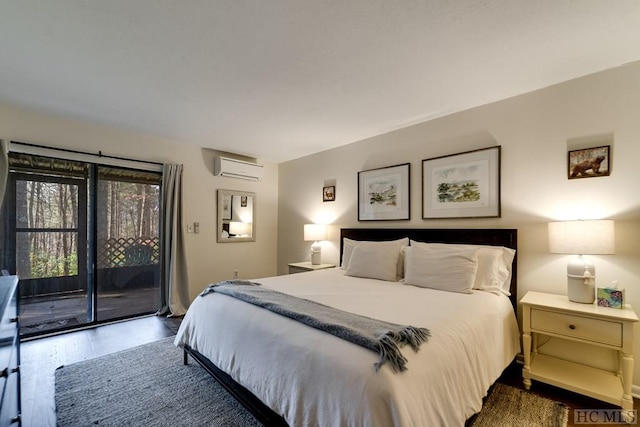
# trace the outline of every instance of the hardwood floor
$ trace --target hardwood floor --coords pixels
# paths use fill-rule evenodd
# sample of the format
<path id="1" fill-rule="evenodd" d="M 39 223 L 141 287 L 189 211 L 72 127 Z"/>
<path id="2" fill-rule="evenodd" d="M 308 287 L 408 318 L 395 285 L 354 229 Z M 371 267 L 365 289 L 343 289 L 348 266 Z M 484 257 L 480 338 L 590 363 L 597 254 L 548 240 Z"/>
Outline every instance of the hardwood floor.
<path id="1" fill-rule="evenodd" d="M 95 328 L 27 341 L 21 344 L 22 371 L 22 403 L 23 427 L 44 427 L 56 425 L 54 394 L 54 375 L 57 367 L 97 357 L 158 340 L 176 334 L 181 319 L 166 318 L 150 316 L 102 326 Z M 567 404 L 570 408 L 568 426 L 575 426 L 573 409 L 612 409 L 616 407 L 603 402 L 534 381 L 531 391 L 545 397 Z M 503 372 L 499 382 L 523 389 L 521 378 L 521 364 L 514 363 Z M 634 408 L 639 411 L 640 407 L 638 399 L 634 399 Z M 593 427 L 599 424 L 588 424 Z"/>
<path id="2" fill-rule="evenodd" d="M 54 393 L 55 371 L 58 367 L 101 356 L 161 339 L 175 334 L 182 319 L 148 316 L 75 332 L 70 332 L 54 336 L 35 339 L 21 343 L 21 376 L 22 418 L 24 427 L 56 427 Z"/>

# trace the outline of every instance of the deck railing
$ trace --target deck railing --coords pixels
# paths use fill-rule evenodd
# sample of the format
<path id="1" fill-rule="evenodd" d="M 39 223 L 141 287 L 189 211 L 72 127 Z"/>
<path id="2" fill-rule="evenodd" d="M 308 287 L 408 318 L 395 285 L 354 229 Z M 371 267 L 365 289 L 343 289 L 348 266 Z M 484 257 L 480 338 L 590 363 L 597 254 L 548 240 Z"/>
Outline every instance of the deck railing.
<path id="1" fill-rule="evenodd" d="M 159 263 L 159 237 L 142 237 L 140 238 L 133 238 L 101 239 L 99 242 L 98 257 L 97 262 L 98 268 L 110 268 L 127 266 L 150 265 Z"/>
<path id="2" fill-rule="evenodd" d="M 99 242 L 97 265 L 97 281 L 100 291 L 108 291 L 157 286 L 159 278 L 159 238 L 154 237 L 105 239 Z M 20 280 L 20 297 L 28 297 L 66 295 L 79 292 L 86 292 L 86 279 L 73 274 L 72 276 L 52 277 Z"/>

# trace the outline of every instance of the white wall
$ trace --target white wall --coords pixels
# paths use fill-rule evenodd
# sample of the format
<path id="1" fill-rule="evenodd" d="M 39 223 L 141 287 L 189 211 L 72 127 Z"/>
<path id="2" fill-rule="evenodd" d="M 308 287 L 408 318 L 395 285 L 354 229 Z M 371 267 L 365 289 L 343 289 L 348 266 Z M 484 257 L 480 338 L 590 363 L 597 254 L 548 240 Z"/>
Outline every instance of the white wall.
<path id="1" fill-rule="evenodd" d="M 265 173 L 263 182 L 254 182 L 213 176 L 213 165 L 214 151 L 151 136 L 54 116 L 4 105 L 0 105 L 0 138 L 64 148 L 95 152 L 100 150 L 105 154 L 158 162 L 183 164 L 183 201 L 185 228 L 187 223 L 200 222 L 200 234 L 186 234 L 185 246 L 188 260 L 189 293 L 192 299 L 209 283 L 231 278 L 234 270 L 238 269 L 240 278 L 250 278 L 270 276 L 276 273 L 276 241 L 278 168 L 276 164 L 263 162 Z M 216 188 L 256 192 L 257 218 L 257 242 L 230 243 L 216 244 Z"/>
<path id="2" fill-rule="evenodd" d="M 640 311 L 640 180 L 640 119 L 640 62 L 638 62 L 520 96 L 420 124 L 321 153 L 281 164 L 279 183 L 278 271 L 284 274 L 288 262 L 307 260 L 310 243 L 302 240 L 303 225 L 323 217 L 332 223 L 330 240 L 323 245 L 323 262 L 338 263 L 339 227 L 438 227 L 517 228 L 519 233 L 518 282 L 520 299 L 529 289 L 566 295 L 566 267 L 568 256 L 547 254 L 546 223 L 551 220 L 566 219 L 609 218 L 616 220 L 616 255 L 593 257 L 597 268 L 597 285 L 604 285 L 616 279 L 627 291 L 627 300 Z M 494 145 L 502 145 L 502 217 L 497 219 L 423 220 L 421 210 L 421 160 Z M 357 171 L 411 162 L 411 221 L 357 222 Z M 595 146 L 600 143 L 612 145 L 612 171 L 609 177 L 567 180 L 567 151 L 582 145 Z M 321 190 L 325 182 L 336 180 L 336 201 L 322 203 Z M 640 324 L 635 329 L 635 350 L 640 360 Z M 636 368 L 633 384 L 640 384 L 640 368 Z"/>

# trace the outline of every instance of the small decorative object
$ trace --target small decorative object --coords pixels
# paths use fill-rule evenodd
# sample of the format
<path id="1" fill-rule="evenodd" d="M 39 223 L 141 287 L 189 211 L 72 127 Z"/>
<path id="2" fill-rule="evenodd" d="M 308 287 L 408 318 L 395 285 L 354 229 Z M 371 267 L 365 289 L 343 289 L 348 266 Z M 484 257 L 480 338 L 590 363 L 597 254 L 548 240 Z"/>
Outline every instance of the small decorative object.
<path id="1" fill-rule="evenodd" d="M 501 145 L 462 153 L 422 160 L 423 192 L 423 219 L 497 217 L 501 217 L 500 186 L 500 171 Z"/>
<path id="2" fill-rule="evenodd" d="M 321 265 L 321 246 L 320 241 L 327 240 L 327 226 L 323 224 L 304 224 L 304 241 L 314 241 L 311 247 L 311 261 L 312 265 Z"/>
<path id="3" fill-rule="evenodd" d="M 599 288 L 597 290 L 597 305 L 599 306 L 622 309 L 625 305 L 625 290 L 617 288 L 617 282 L 614 281 L 610 286 L 611 287 Z"/>
<path id="4" fill-rule="evenodd" d="M 610 150 L 610 145 L 597 147 L 570 151 L 568 153 L 568 178 L 570 179 L 609 176 L 611 167 Z"/>
<path id="5" fill-rule="evenodd" d="M 614 220 L 590 220 L 588 221 L 572 221 L 550 222 L 548 226 L 549 252 L 554 253 L 579 255 L 569 262 L 567 266 L 568 288 L 568 297 L 570 301 L 589 304 L 593 303 L 595 299 L 595 267 L 592 262 L 583 258 L 584 254 L 613 254 L 615 237 Z"/>
<path id="6" fill-rule="evenodd" d="M 358 221 L 377 220 L 410 220 L 410 163 L 358 172 Z"/>
<path id="7" fill-rule="evenodd" d="M 333 186 L 327 186 L 323 187 L 323 202 L 335 201 L 335 185 L 331 185 Z"/>

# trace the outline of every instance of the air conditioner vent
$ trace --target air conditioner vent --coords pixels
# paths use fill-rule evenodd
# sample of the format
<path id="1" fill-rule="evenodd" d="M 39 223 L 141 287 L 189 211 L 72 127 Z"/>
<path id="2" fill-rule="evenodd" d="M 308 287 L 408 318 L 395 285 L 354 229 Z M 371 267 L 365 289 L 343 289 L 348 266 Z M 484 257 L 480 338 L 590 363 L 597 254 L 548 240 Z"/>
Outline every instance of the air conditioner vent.
<path id="1" fill-rule="evenodd" d="M 238 160 L 224 157 L 215 157 L 214 162 L 214 175 L 219 176 L 229 177 L 249 180 L 258 181 L 262 180 L 263 176 L 263 166 L 255 163 Z"/>

